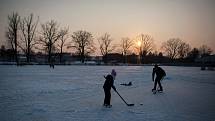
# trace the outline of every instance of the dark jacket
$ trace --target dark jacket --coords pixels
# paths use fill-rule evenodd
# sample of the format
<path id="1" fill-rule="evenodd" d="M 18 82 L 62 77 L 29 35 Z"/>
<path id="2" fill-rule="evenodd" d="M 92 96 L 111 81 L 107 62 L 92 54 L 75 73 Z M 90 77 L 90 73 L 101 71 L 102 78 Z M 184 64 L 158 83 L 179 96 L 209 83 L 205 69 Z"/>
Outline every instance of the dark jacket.
<path id="1" fill-rule="evenodd" d="M 112 76 L 110 75 L 108 75 L 104 78 L 106 79 L 104 84 L 103 87 L 105 90 L 110 90 L 111 88 L 112 87 L 115 91 L 116 89 L 114 85 L 114 80 Z"/>
<path id="2" fill-rule="evenodd" d="M 153 72 L 152 75 L 154 79 L 154 77 L 155 73 L 157 77 L 162 77 L 166 76 L 166 74 L 164 70 L 160 67 L 155 67 L 157 68 L 153 68 Z"/>

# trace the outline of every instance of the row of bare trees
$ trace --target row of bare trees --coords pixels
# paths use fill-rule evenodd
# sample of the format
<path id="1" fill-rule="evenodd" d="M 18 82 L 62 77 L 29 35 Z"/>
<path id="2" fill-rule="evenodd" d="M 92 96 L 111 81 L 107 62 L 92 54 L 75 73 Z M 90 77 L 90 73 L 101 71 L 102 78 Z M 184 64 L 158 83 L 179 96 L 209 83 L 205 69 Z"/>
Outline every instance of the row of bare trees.
<path id="1" fill-rule="evenodd" d="M 208 45 L 203 45 L 198 48 L 200 49 L 195 48 L 192 50 L 191 51 L 191 47 L 190 45 L 179 38 L 172 38 L 168 40 L 162 44 L 162 48 L 170 59 L 183 58 L 181 59 L 188 57 L 192 52 L 193 51 L 198 50 L 199 56 L 201 56 L 201 57 L 210 55 L 212 53 L 212 49 L 207 46 Z"/>
<path id="2" fill-rule="evenodd" d="M 17 63 L 18 61 L 17 50 L 18 46 L 18 42 L 17 38 L 18 34 L 18 28 L 20 21 L 20 15 L 19 17 L 18 13 L 14 13 L 10 16 L 8 16 L 8 29 L 6 33 L 6 35 L 8 42 L 11 46 L 12 50 L 13 49 L 15 53 L 15 59 Z"/>
<path id="3" fill-rule="evenodd" d="M 48 62 L 50 63 L 54 61 L 54 56 L 56 52 L 60 54 L 60 62 L 62 62 L 62 55 L 65 49 L 72 48 L 73 52 L 79 56 L 82 63 L 84 63 L 86 57 L 95 52 L 96 48 L 94 41 L 95 39 L 91 33 L 83 30 L 81 30 L 74 32 L 70 35 L 69 31 L 69 27 L 60 28 L 59 24 L 53 20 L 41 24 L 40 31 L 37 28 L 39 21 L 39 17 L 36 17 L 32 14 L 26 17 L 20 17 L 18 13 L 13 13 L 8 16 L 8 28 L 6 32 L 7 41 L 15 53 L 15 59 L 18 64 L 18 49 L 22 50 L 22 51 L 26 56 L 27 62 L 31 62 L 31 56 L 33 49 L 37 49 L 42 50 L 48 55 Z M 107 62 L 107 55 L 113 52 L 118 47 L 118 52 L 122 54 L 124 58 L 124 62 L 127 63 L 127 55 L 132 53 L 136 53 L 140 58 L 141 61 L 148 55 L 155 51 L 155 46 L 153 37 L 149 35 L 145 34 L 141 34 L 133 39 L 126 37 L 122 38 L 119 45 L 117 46 L 113 44 L 114 39 L 112 38 L 110 34 L 106 33 L 105 34 L 97 38 L 98 45 L 102 56 L 105 63 Z M 178 38 L 171 38 L 163 43 L 161 48 L 164 52 L 170 59 L 183 58 L 187 57 L 192 51 L 190 45 L 184 41 Z M 209 55 L 213 52 L 208 46 L 204 45 L 201 48 L 202 55 Z"/>
<path id="4" fill-rule="evenodd" d="M 178 57 L 181 58 L 182 58 L 186 57 L 188 53 L 191 49 L 190 45 L 181 40 L 182 39 L 176 38 L 172 38 L 163 43 L 162 47 L 165 51 L 167 54 L 167 55 L 170 59 L 174 59 Z"/>
<path id="5" fill-rule="evenodd" d="M 12 13 L 12 15 L 9 15 L 8 18 L 8 28 L 6 32 L 6 37 L 8 42 L 13 50 L 15 54 L 15 59 L 17 63 L 18 61 L 18 47 L 26 54 L 27 62 L 30 62 L 30 54 L 35 43 L 34 42 L 35 35 L 36 29 L 38 22 L 39 19 L 38 18 L 35 22 L 33 14 L 31 14 L 27 17 L 22 18 L 17 14 L 19 13 Z M 18 38 L 19 37 L 21 38 Z"/>

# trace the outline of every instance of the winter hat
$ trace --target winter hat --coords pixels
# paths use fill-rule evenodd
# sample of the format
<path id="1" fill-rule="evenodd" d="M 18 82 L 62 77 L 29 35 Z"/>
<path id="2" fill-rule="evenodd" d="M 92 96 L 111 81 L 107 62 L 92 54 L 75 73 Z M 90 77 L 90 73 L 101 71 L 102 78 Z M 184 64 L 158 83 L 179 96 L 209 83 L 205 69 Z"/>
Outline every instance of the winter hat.
<path id="1" fill-rule="evenodd" d="M 115 77 L 117 74 L 115 70 L 116 69 L 112 69 L 111 75 Z"/>

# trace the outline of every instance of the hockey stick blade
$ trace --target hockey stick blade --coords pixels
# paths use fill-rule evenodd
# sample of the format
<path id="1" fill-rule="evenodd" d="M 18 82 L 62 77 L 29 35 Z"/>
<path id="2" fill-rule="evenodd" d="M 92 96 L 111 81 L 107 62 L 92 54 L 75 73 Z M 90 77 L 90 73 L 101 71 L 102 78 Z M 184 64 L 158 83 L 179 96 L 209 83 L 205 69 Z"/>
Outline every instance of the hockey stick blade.
<path id="1" fill-rule="evenodd" d="M 127 106 L 134 106 L 134 104 L 127 104 Z"/>

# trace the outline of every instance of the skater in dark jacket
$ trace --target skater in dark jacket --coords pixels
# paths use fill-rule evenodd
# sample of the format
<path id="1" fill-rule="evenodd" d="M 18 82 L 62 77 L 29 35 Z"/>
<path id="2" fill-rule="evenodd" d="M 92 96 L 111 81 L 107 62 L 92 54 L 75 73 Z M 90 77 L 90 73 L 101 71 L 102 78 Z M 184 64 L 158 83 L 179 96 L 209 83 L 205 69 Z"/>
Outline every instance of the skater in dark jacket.
<path id="1" fill-rule="evenodd" d="M 114 69 L 113 69 L 111 73 L 111 76 L 110 74 L 103 78 L 105 78 L 106 79 L 104 84 L 103 87 L 105 95 L 104 103 L 103 106 L 110 107 L 111 107 L 110 103 L 111 97 L 111 88 L 113 88 L 116 92 L 116 89 L 114 85 L 114 80 L 116 76 L 116 73 Z"/>
<path id="2" fill-rule="evenodd" d="M 154 88 L 151 90 L 154 91 L 156 90 L 157 82 L 160 88 L 158 91 L 163 91 L 163 88 L 160 81 L 166 76 L 166 74 L 164 70 L 160 67 L 159 68 L 157 64 L 156 63 L 153 69 L 152 76 L 152 80 L 154 83 Z M 156 77 L 154 82 L 154 77 L 156 73 Z"/>

